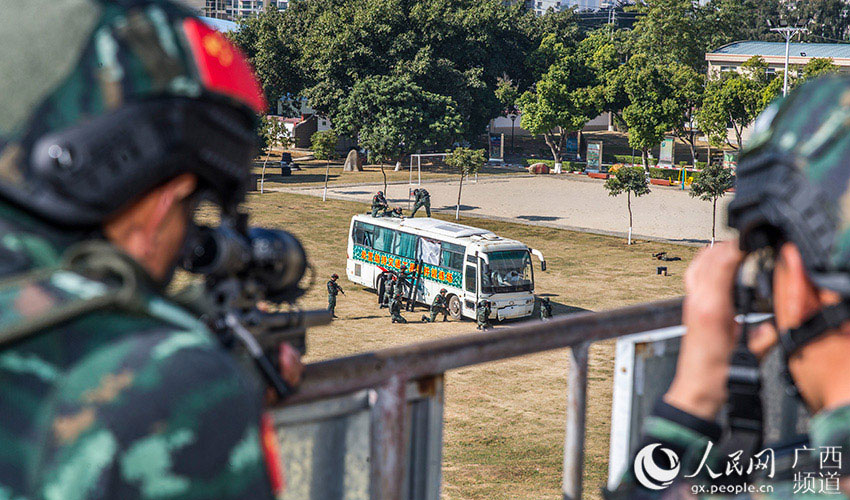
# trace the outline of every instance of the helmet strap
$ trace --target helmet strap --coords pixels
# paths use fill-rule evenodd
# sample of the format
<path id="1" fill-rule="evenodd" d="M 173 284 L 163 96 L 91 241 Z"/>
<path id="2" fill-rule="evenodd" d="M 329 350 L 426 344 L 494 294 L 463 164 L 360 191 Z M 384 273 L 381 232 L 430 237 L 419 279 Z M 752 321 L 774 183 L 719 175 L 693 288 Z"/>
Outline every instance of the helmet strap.
<path id="1" fill-rule="evenodd" d="M 828 306 L 817 312 L 802 323 L 799 327 L 782 332 L 779 337 L 780 344 L 783 351 L 785 360 L 784 367 L 784 375 L 788 381 L 790 394 L 795 396 L 800 397 L 799 391 L 790 373 L 788 365 L 791 356 L 810 343 L 828 332 L 836 329 L 846 322 L 850 320 L 850 301 L 845 300 L 840 303 Z"/>

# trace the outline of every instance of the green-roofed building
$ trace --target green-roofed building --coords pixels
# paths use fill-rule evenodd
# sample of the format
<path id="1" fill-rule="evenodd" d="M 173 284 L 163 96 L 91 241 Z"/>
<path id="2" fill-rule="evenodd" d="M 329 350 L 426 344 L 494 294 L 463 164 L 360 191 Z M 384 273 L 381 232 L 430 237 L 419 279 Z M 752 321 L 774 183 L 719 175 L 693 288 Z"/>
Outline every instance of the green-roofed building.
<path id="1" fill-rule="evenodd" d="M 706 54 L 709 75 L 714 76 L 724 71 L 737 71 L 742 64 L 753 56 L 761 56 L 769 66 L 768 72 L 773 73 L 784 70 L 785 60 L 785 42 L 738 41 L 723 46 Z M 794 74 L 797 67 L 801 67 L 814 58 L 832 59 L 833 63 L 844 71 L 850 73 L 850 43 L 791 43 L 789 53 L 790 74 Z"/>

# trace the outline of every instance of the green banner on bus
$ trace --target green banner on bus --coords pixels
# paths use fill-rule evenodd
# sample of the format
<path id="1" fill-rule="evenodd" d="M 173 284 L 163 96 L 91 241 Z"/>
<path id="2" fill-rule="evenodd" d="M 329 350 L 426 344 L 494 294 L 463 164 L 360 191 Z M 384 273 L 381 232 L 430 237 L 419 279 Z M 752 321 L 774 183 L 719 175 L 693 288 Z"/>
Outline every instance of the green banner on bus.
<path id="1" fill-rule="evenodd" d="M 416 273 L 418 270 L 415 262 L 409 259 L 404 258 L 358 245 L 354 245 L 354 249 L 353 256 L 355 260 L 370 263 L 391 270 L 397 270 L 406 269 L 412 272 Z M 462 282 L 461 272 L 427 264 L 422 264 L 422 277 L 428 280 L 461 288 Z"/>

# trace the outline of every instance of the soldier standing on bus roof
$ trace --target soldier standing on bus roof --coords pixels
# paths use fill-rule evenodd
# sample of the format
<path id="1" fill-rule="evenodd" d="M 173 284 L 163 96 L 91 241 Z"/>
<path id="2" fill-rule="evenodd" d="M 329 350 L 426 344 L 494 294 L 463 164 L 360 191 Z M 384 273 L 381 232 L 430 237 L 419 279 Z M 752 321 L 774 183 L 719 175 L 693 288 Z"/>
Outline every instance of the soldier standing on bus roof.
<path id="1" fill-rule="evenodd" d="M 489 318 L 491 311 L 490 302 L 486 300 L 483 300 L 479 302 L 477 311 L 476 315 L 477 325 L 477 329 L 482 330 L 486 330 L 492 328 Z"/>
<path id="2" fill-rule="evenodd" d="M 436 317 L 442 313 L 444 322 L 448 321 L 447 314 L 448 316 L 448 310 L 447 291 L 444 287 L 433 300 L 430 311 L 430 319 L 424 315 L 422 317 L 422 321 L 432 323 L 436 321 Z"/>
<path id="3" fill-rule="evenodd" d="M 430 195 L 428 191 L 423 188 L 419 188 L 414 190 L 415 203 L 410 218 L 414 217 L 419 208 L 424 207 L 426 212 L 427 217 L 431 217 L 430 204 Z"/>
<path id="4" fill-rule="evenodd" d="M 397 323 L 406 324 L 407 320 L 401 315 L 401 312 L 403 300 L 401 293 L 397 293 L 390 302 L 390 309 L 391 319 L 392 323 Z"/>
<path id="5" fill-rule="evenodd" d="M 328 310 L 331 314 L 333 318 L 338 318 L 335 314 L 336 298 L 339 293 L 345 294 L 341 286 L 337 282 L 339 277 L 335 272 L 327 283 L 328 299 Z"/>
<path id="6" fill-rule="evenodd" d="M 541 298 L 540 303 L 540 320 L 547 320 L 552 318 L 552 308 L 550 299 L 547 297 L 545 298 Z"/>
<path id="7" fill-rule="evenodd" d="M 371 217 L 378 217 L 380 211 L 388 209 L 388 203 L 384 195 L 383 191 L 378 191 L 374 196 L 372 201 L 371 210 Z"/>
<path id="8" fill-rule="evenodd" d="M 395 296 L 397 277 L 393 274 L 389 279 L 385 280 L 385 289 L 380 308 L 390 307 L 389 305 Z"/>

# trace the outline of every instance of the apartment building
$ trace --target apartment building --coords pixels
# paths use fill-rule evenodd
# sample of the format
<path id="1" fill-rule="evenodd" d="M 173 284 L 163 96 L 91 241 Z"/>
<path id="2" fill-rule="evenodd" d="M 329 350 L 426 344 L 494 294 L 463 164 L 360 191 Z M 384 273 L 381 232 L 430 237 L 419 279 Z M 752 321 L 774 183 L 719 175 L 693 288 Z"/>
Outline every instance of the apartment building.
<path id="1" fill-rule="evenodd" d="M 288 4 L 288 0 L 205 0 L 205 15 L 216 19 L 235 20 L 244 17 L 248 17 L 256 15 L 270 5 L 274 6 L 281 10 L 286 8 Z"/>

